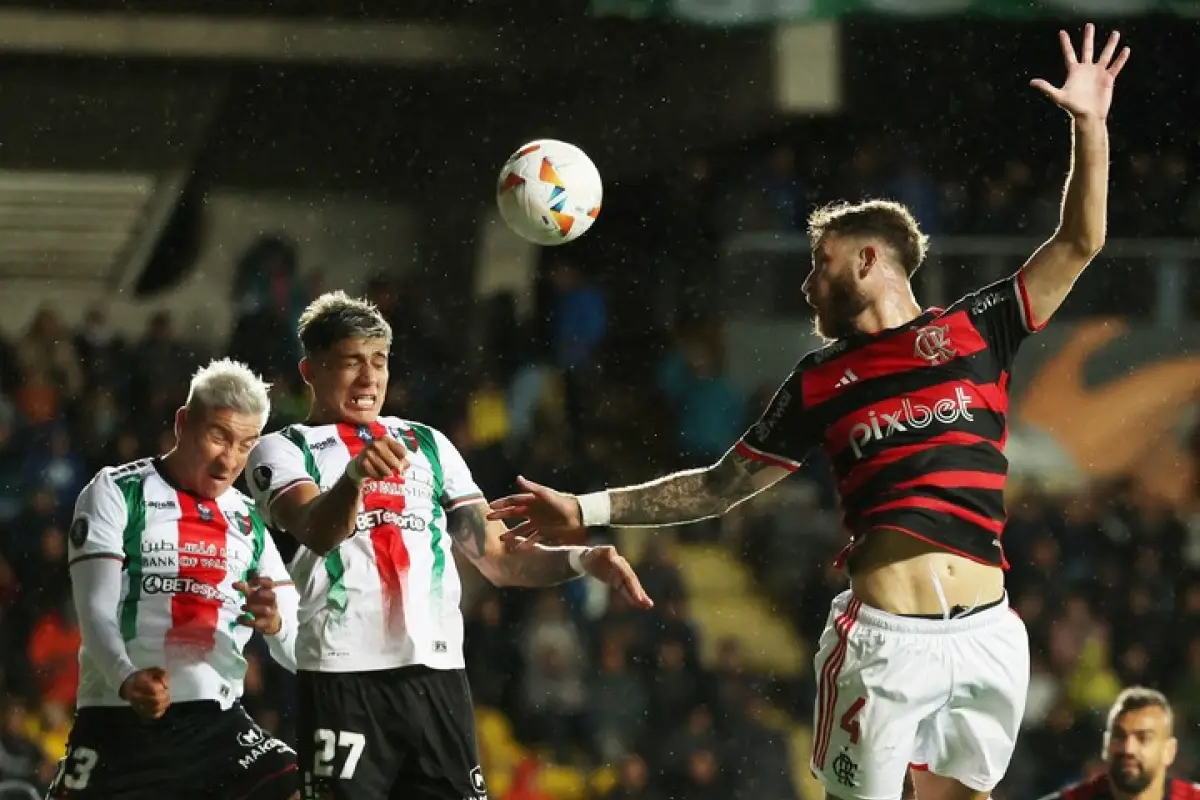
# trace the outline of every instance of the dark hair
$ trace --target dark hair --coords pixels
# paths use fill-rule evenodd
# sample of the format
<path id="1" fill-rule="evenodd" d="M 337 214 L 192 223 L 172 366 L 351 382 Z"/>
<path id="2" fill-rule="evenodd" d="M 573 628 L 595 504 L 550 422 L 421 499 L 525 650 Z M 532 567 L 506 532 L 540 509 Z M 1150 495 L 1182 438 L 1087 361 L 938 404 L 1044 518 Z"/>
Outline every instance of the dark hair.
<path id="1" fill-rule="evenodd" d="M 1167 715 L 1169 728 L 1173 723 L 1173 713 L 1170 703 L 1162 692 L 1142 686 L 1134 686 L 1125 689 L 1118 695 L 1108 714 L 1106 729 L 1110 732 L 1118 718 L 1128 713 L 1148 708 L 1161 708 Z"/>
<path id="2" fill-rule="evenodd" d="M 376 307 L 366 300 L 351 297 L 340 290 L 321 295 L 310 303 L 301 315 L 298 324 L 298 334 L 306 354 L 326 352 L 339 342 L 348 339 L 385 339 L 390 346 L 392 338 L 391 327 Z"/>
<path id="3" fill-rule="evenodd" d="M 911 277 L 921 265 L 927 253 L 929 240 L 921 231 L 915 218 L 905 206 L 894 201 L 874 199 L 855 204 L 842 201 L 821 207 L 811 213 L 808 220 L 808 229 L 812 245 L 815 249 L 825 237 L 831 234 L 846 236 L 870 236 L 879 238 L 894 251 L 907 275 Z"/>

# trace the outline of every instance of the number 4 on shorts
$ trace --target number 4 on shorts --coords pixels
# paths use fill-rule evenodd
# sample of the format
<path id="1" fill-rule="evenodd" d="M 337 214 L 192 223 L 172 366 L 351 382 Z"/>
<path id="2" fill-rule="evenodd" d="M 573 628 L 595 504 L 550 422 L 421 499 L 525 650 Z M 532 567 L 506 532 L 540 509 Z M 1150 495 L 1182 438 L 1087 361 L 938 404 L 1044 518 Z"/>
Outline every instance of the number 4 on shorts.
<path id="1" fill-rule="evenodd" d="M 861 730 L 860 723 L 858 718 L 867 701 L 865 697 L 860 697 L 852 703 L 840 719 L 840 728 L 849 735 L 850 744 L 854 745 L 858 744 L 861 734 Z"/>
<path id="2" fill-rule="evenodd" d="M 337 747 L 347 748 L 347 753 L 338 776 L 339 779 L 348 780 L 352 778 L 365 747 L 366 738 L 363 734 L 344 730 L 335 732 L 329 729 L 316 729 L 314 733 L 314 743 L 319 746 L 314 758 L 313 774 L 317 777 L 332 777 L 334 769 L 333 763 L 335 759 Z"/>

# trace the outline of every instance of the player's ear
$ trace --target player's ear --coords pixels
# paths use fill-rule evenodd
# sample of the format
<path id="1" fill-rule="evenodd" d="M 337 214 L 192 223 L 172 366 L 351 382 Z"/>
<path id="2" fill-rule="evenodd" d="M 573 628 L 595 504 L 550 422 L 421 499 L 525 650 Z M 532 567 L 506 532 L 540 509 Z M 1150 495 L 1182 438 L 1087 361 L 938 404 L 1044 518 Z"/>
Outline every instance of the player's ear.
<path id="1" fill-rule="evenodd" d="M 863 278 L 878 264 L 878 250 L 872 245 L 865 245 L 860 249 L 858 258 L 859 266 L 859 279 Z"/>
<path id="2" fill-rule="evenodd" d="M 1163 765 L 1168 768 L 1173 764 L 1176 759 L 1178 750 L 1178 739 L 1173 736 L 1168 739 L 1164 745 L 1163 756 Z"/>
<path id="3" fill-rule="evenodd" d="M 182 406 L 177 409 L 174 422 L 174 431 L 177 441 L 182 437 L 182 432 L 186 423 L 187 417 L 187 410 L 186 406 Z"/>
<path id="4" fill-rule="evenodd" d="M 311 384 L 311 364 L 308 357 L 306 356 L 301 359 L 298 365 L 298 368 L 303 379 L 306 384 Z"/>

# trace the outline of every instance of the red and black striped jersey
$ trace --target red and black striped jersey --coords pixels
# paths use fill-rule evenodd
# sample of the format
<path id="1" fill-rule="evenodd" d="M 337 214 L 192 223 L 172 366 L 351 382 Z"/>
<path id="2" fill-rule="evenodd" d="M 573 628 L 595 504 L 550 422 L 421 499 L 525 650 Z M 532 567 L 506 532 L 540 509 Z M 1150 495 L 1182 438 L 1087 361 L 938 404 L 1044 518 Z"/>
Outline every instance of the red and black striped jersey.
<path id="1" fill-rule="evenodd" d="M 743 455 L 795 470 L 813 447 L 822 446 L 833 461 L 851 545 L 870 529 L 894 529 L 983 563 L 1007 567 L 1000 540 L 1006 517 L 1003 494 L 1009 464 L 1004 454 L 1007 431 L 1009 373 L 1020 343 L 1035 330 L 1020 272 L 961 299 L 946 309 L 932 309 L 899 328 L 844 338 L 803 357 L 760 418 L 735 446 Z"/>
<path id="2" fill-rule="evenodd" d="M 1113 800 L 1114 797 L 1108 775 L 1102 774 L 1091 780 L 1070 785 L 1058 791 L 1045 796 L 1040 800 Z M 1164 787 L 1163 800 L 1200 800 L 1200 785 L 1176 778 L 1168 778 Z"/>

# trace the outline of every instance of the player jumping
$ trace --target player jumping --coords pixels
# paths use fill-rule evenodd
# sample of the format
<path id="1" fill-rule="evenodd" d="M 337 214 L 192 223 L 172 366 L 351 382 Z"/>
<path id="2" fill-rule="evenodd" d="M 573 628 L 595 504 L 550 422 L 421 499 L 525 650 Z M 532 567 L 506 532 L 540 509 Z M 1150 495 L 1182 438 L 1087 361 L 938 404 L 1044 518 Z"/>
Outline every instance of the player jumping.
<path id="1" fill-rule="evenodd" d="M 830 796 L 868 800 L 899 799 L 910 763 L 924 768 L 913 775 L 918 797 L 958 800 L 986 797 L 1003 776 L 1011 757 L 1023 712 L 1029 675 L 1027 634 L 1019 618 L 1007 610 L 1000 536 L 1006 521 L 1003 500 L 1008 376 L 1020 343 L 1049 320 L 1105 240 L 1108 162 L 1107 121 L 1114 81 L 1129 56 L 1114 33 L 1096 59 L 1093 26 L 1087 25 L 1078 57 L 1066 32 L 1060 34 L 1068 77 L 1060 89 L 1038 79 L 1032 83 L 1070 114 L 1074 153 L 1057 230 L 1017 273 L 960 300 L 947 309 L 920 310 L 909 282 L 925 256 L 927 240 L 903 205 L 880 201 L 826 207 L 809 218 L 813 266 L 803 288 L 829 346 L 803 357 L 761 418 L 718 463 L 639 485 L 575 497 L 523 480 L 525 493 L 493 502 L 491 519 L 523 519 L 511 535 L 534 538 L 596 525 L 661 526 L 716 517 L 798 469 L 811 447 L 824 447 L 834 462 L 851 542 L 840 559 L 848 566 L 852 589 L 835 599 L 814 663 L 818 682 L 812 767 Z"/>
<path id="2" fill-rule="evenodd" d="M 78 708 L 64 758 L 47 796 L 60 800 L 295 800 L 300 796 L 295 752 L 256 724 L 239 705 L 247 663 L 242 653 L 254 629 L 265 635 L 272 657 L 293 671 L 298 598 L 278 552 L 250 499 L 233 488 L 269 414 L 267 386 L 242 364 L 222 359 L 196 372 L 185 406 L 175 416 L 176 447 L 167 455 L 101 470 L 79 495 L 69 536 L 69 562 L 82 639 Z"/>
<path id="3" fill-rule="evenodd" d="M 638 606 L 651 605 L 629 565 L 612 547 L 505 548 L 503 523 L 486 521 L 487 505 L 460 453 L 442 433 L 418 422 L 380 416 L 388 381 L 391 329 L 374 306 L 337 291 L 314 300 L 301 317 L 299 333 L 305 354 L 300 370 L 314 397 L 309 422 L 267 435 L 251 455 L 250 488 L 270 524 L 294 537 L 289 565 L 301 595 L 298 647 L 300 698 L 298 741 L 306 797 L 354 800 L 460 800 L 487 797 L 476 748 L 474 712 L 464 672 L 461 591 L 452 544 L 496 585 L 547 587 L 588 573 L 611 584 Z"/>
<path id="4" fill-rule="evenodd" d="M 1121 693 L 1110 710 L 1103 740 L 1103 757 L 1108 771 L 1091 780 L 1075 784 L 1046 796 L 1041 800 L 1200 800 L 1200 786 L 1184 780 L 1168 777 L 1167 772 L 1177 756 L 1178 742 L 1174 735 L 1174 714 L 1166 698 L 1160 692 L 1142 687 L 1131 687 Z"/>

